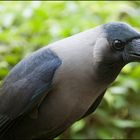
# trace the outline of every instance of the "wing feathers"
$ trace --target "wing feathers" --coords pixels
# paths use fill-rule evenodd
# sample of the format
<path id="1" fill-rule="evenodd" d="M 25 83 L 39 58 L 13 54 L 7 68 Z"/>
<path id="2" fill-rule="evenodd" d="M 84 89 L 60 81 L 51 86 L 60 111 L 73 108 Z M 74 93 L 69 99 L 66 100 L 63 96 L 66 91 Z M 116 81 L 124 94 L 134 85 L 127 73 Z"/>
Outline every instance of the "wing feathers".
<path id="1" fill-rule="evenodd" d="M 27 113 L 28 113 L 38 106 L 46 96 L 51 86 L 54 74 L 57 68 L 61 65 L 61 61 L 57 55 L 52 51 L 48 49 L 44 49 L 38 51 L 34 53 L 29 57 L 25 59 L 24 59 L 14 68 L 13 69 L 6 78 L 3 85 L 2 86 L 1 90 L 0 103 L 0 137 L 8 131 L 11 126 L 12 126 L 19 120 Z"/>

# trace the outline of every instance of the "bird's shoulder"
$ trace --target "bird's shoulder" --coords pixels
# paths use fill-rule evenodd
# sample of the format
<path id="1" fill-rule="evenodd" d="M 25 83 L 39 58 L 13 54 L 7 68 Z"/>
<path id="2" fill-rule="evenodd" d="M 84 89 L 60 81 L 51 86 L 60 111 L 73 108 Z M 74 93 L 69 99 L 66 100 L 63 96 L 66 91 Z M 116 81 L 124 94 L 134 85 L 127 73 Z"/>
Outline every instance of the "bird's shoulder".
<path id="1" fill-rule="evenodd" d="M 51 87 L 52 82 L 54 74 L 57 68 L 61 65 L 61 61 L 57 55 L 52 51 L 49 49 L 44 48 L 36 52 L 35 52 L 17 64 L 8 75 L 4 80 L 4 81 L 0 89 L 0 137 L 7 132 L 9 128 L 9 124 L 11 127 L 15 121 L 22 116 L 23 116 L 30 111 L 39 105 L 42 100 L 46 95 Z"/>
<path id="2" fill-rule="evenodd" d="M 61 65 L 61 61 L 55 53 L 48 49 L 42 49 L 32 54 L 28 57 L 24 59 L 15 66 L 5 79 L 0 89 L 0 114 L 7 114 L 9 115 L 14 114 L 11 116 L 17 116 L 17 114 L 21 114 L 25 108 L 27 109 L 36 104 L 41 100 L 45 93 L 47 93 L 49 89 L 51 86 L 54 74 L 57 68 Z"/>
<path id="3" fill-rule="evenodd" d="M 29 77 L 29 75 L 33 75 L 37 77 L 37 76 L 41 75 L 40 76 L 46 73 L 48 75 L 47 73 L 52 71 L 52 70 L 57 68 L 61 63 L 61 61 L 59 57 L 51 50 L 46 48 L 42 48 L 37 51 L 34 52 L 30 55 L 26 57 L 17 64 L 10 72 L 4 80 L 4 82 L 11 82 L 9 83 L 15 82 L 22 79 L 22 78 Z"/>

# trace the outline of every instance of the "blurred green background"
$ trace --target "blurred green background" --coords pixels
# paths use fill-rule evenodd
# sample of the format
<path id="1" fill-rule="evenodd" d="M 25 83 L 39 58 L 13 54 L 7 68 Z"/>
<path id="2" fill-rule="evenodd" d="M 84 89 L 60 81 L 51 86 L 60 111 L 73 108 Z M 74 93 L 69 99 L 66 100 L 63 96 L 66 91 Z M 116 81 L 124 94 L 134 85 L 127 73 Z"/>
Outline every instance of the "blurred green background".
<path id="1" fill-rule="evenodd" d="M 128 23 L 140 31 L 140 2 L 134 1 L 88 1 L 90 2 L 82 1 L 83 2 L 77 1 L 51 2 L 31 1 L 17 2 L 19 1 L 11 2 L 7 2 L 1 1 L 0 4 L 0 80 L 2 80 L 13 66 L 24 57 L 34 51 L 50 43 L 55 41 L 96 26 L 111 21 L 122 21 Z M 140 93 L 140 64 L 136 63 L 133 63 L 126 66 L 116 80 L 111 86 L 108 90 L 102 102 L 96 111 L 92 114 L 84 119 L 77 122 L 70 128 L 64 133 L 56 139 L 64 138 L 79 139 L 98 139 L 109 138 L 113 139 L 126 138 L 140 138 Z"/>

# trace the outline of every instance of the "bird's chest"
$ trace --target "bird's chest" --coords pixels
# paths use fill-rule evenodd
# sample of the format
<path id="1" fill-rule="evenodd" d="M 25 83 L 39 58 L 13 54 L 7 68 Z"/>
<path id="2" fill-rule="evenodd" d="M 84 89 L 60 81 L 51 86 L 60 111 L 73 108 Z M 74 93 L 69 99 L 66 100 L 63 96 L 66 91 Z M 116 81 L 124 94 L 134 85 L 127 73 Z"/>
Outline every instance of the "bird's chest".
<path id="1" fill-rule="evenodd" d="M 43 103 L 41 109 L 42 114 L 45 115 L 48 126 L 49 126 L 48 129 L 50 129 L 54 132 L 55 129 L 60 128 L 58 129 L 62 128 L 62 129 L 66 128 L 74 122 L 82 117 L 89 108 L 100 94 L 101 93 L 104 91 L 104 87 L 100 86 L 99 88 L 97 82 L 93 80 L 91 75 L 89 76 L 86 74 L 78 74 L 78 73 L 75 75 L 67 75 L 63 76 L 63 81 L 59 80 L 59 77 L 55 77 L 55 80 L 54 87 L 51 93 L 49 94 L 48 95 L 46 99 Z M 56 82 L 59 81 L 59 84 Z"/>
<path id="2" fill-rule="evenodd" d="M 102 85 L 98 85 L 97 81 L 94 81 L 92 78 L 92 77 L 85 76 L 83 79 L 81 74 L 81 77 L 74 77 L 71 79 L 65 79 L 61 84 L 60 82 L 58 87 L 57 85 L 52 93 L 52 97 L 54 94 L 54 98 L 58 101 L 59 101 L 58 106 L 60 105 L 62 110 L 64 110 L 64 112 L 68 112 L 66 114 L 66 117 L 71 118 L 73 118 L 73 121 L 77 120 L 82 117 L 89 108 L 94 102 L 97 98 L 106 88 L 106 87 Z"/>

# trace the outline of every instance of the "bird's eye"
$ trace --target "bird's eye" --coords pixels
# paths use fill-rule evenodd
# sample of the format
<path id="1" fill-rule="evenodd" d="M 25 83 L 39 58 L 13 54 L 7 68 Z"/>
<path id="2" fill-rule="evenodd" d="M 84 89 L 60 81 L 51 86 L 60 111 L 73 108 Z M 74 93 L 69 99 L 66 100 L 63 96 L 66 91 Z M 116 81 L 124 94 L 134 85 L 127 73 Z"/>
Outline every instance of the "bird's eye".
<path id="1" fill-rule="evenodd" d="M 116 50 L 120 51 L 124 49 L 125 43 L 120 40 L 116 40 L 118 39 L 114 40 L 113 44 L 113 48 Z"/>

